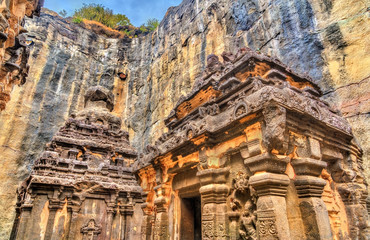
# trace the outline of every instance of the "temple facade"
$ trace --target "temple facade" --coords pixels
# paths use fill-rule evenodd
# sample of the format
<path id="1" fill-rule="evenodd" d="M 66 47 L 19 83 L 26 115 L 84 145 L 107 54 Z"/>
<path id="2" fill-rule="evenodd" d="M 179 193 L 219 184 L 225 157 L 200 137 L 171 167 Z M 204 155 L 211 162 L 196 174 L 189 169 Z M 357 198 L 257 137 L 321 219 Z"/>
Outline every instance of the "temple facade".
<path id="1" fill-rule="evenodd" d="M 206 69 L 196 81 L 192 90 L 188 95 L 181 98 L 165 121 L 168 130 L 152 145 L 147 146 L 144 153 L 138 154 L 129 144 L 128 133 L 121 130 L 121 119 L 112 114 L 114 98 L 111 92 L 100 86 L 90 88 L 85 95 L 85 109 L 69 119 L 52 140 L 40 158 L 35 161 L 31 175 L 18 189 L 17 217 L 14 224 L 12 239 L 89 239 L 197 240 L 314 239 L 369 239 L 369 219 L 366 201 L 368 193 L 362 166 L 362 150 L 356 145 L 349 124 L 322 99 L 321 90 L 306 76 L 299 76 L 279 61 L 248 49 L 240 49 L 236 54 L 222 53 L 222 62 L 216 54 L 208 56 Z"/>
<path id="2" fill-rule="evenodd" d="M 168 130 L 153 145 L 147 147 L 146 154 L 141 157 L 137 172 L 146 199 L 143 205 L 144 217 L 142 229 L 142 239 L 201 239 L 205 240 L 218 239 L 326 239 L 368 239 L 368 213 L 366 207 L 367 187 L 364 181 L 360 148 L 356 145 L 348 123 L 322 99 L 320 90 L 307 76 L 299 76 L 277 60 L 242 48 L 236 55 L 224 53 L 221 62 L 218 56 L 210 55 L 203 76 L 198 78 L 190 94 L 181 98 L 165 121 Z"/>
<path id="3" fill-rule="evenodd" d="M 133 173 L 133 165 L 138 154 L 129 144 L 128 133 L 121 130 L 121 119 L 112 114 L 114 99 L 113 94 L 103 87 L 97 86 L 88 89 L 85 98 L 85 109 L 77 114 L 72 116 L 54 137 L 40 158 L 35 161 L 31 176 L 18 188 L 17 214 L 12 233 L 11 239 L 81 239 L 85 240 L 122 239 L 138 239 L 140 235 L 141 209 L 138 203 L 142 203 L 142 191 Z"/>

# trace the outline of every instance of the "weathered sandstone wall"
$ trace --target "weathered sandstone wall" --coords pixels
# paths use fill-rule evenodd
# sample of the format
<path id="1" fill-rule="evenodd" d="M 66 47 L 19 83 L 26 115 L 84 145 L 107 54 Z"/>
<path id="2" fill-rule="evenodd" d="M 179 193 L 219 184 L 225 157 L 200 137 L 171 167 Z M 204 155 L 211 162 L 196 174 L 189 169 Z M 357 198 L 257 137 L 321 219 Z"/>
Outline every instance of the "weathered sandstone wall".
<path id="1" fill-rule="evenodd" d="M 370 65 L 369 38 L 370 31 L 368 1 L 358 1 L 277 0 L 273 1 L 261 0 L 184 0 L 181 6 L 170 8 L 157 30 L 150 35 L 130 40 L 107 39 L 65 21 L 51 13 L 45 13 L 39 18 L 27 20 L 26 27 L 31 32 L 30 36 L 35 42 L 30 58 L 30 72 L 26 84 L 13 90 L 11 100 L 4 111 L 0 113 L 0 150 L 3 169 L 0 173 L 0 193 L 2 201 L 0 211 L 4 213 L 0 217 L 0 238 L 9 235 L 14 215 L 13 209 L 16 187 L 27 175 L 32 164 L 45 145 L 64 122 L 68 115 L 83 108 L 83 96 L 87 87 L 98 83 L 102 76 L 102 84 L 112 89 L 116 95 L 117 102 L 114 112 L 124 120 L 124 128 L 130 132 L 131 143 L 141 152 L 145 145 L 157 139 L 165 129 L 163 119 L 167 116 L 182 94 L 189 92 L 196 77 L 205 66 L 207 55 L 214 53 L 219 55 L 224 51 L 233 51 L 244 46 L 263 52 L 278 58 L 297 72 L 302 74 L 307 73 L 322 89 L 327 99 L 343 113 L 353 127 L 354 134 L 364 150 L 364 162 L 367 167 L 370 144 L 367 140 L 369 134 L 370 82 L 368 66 Z M 126 81 L 121 80 L 116 76 L 120 71 L 129 74 Z"/>
<path id="2" fill-rule="evenodd" d="M 39 16 L 41 8 L 43 4 L 44 0 L 0 0 L 0 64 L 1 62 L 0 71 L 0 111 L 4 110 L 7 103 L 10 99 L 10 95 L 14 85 L 22 85 L 26 80 L 29 68 L 27 61 L 29 53 L 27 39 L 24 33 L 28 31 L 24 27 L 24 16 L 33 17 L 33 15 Z"/>

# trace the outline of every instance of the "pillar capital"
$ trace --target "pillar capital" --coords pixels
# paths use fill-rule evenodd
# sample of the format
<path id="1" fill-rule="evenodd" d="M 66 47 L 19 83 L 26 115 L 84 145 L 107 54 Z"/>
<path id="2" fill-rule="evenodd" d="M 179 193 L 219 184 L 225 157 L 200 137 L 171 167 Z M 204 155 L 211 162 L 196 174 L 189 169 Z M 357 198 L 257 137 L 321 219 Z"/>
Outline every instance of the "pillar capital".
<path id="1" fill-rule="evenodd" d="M 253 175 L 249 180 L 249 184 L 256 190 L 257 194 L 259 197 L 268 195 L 285 197 L 290 180 L 288 176 L 287 175 L 264 172 L 265 173 L 261 173 Z"/>
<path id="2" fill-rule="evenodd" d="M 293 158 L 291 162 L 292 165 L 295 171 L 296 175 L 305 175 L 317 177 L 320 176 L 321 173 L 324 168 L 327 167 L 327 162 L 310 158 Z"/>
<path id="3" fill-rule="evenodd" d="M 296 178 L 294 182 L 296 186 L 299 199 L 300 198 L 305 198 L 314 197 L 321 198 L 322 193 L 324 188 L 326 184 L 326 180 L 317 177 L 307 176 L 296 176 Z"/>
<path id="4" fill-rule="evenodd" d="M 289 163 L 290 159 L 289 157 L 285 156 L 274 155 L 268 152 L 255 156 L 247 158 L 244 160 L 244 164 L 247 165 L 251 172 L 254 174 L 258 172 L 268 172 L 281 174 L 285 172 L 286 170 L 287 164 Z"/>
<path id="5" fill-rule="evenodd" d="M 65 202 L 58 200 L 60 199 L 49 199 L 49 209 L 52 210 L 57 211 L 57 210 L 62 208 L 63 207 L 63 203 Z"/>
<path id="6" fill-rule="evenodd" d="M 134 209 L 133 211 L 133 206 L 129 204 L 124 204 L 119 206 L 120 214 L 123 215 L 133 215 Z"/>
<path id="7" fill-rule="evenodd" d="M 21 205 L 20 209 L 23 211 L 31 211 L 33 207 L 33 204 L 25 203 Z"/>
<path id="8" fill-rule="evenodd" d="M 107 213 L 110 214 L 114 215 L 117 211 L 116 210 L 116 209 L 109 207 L 107 209 Z"/>
<path id="9" fill-rule="evenodd" d="M 201 186 L 204 186 L 210 184 L 222 184 L 226 183 L 226 178 L 230 171 L 230 168 L 209 168 L 211 169 L 207 169 L 199 171 L 198 170 L 197 176 L 200 180 Z"/>

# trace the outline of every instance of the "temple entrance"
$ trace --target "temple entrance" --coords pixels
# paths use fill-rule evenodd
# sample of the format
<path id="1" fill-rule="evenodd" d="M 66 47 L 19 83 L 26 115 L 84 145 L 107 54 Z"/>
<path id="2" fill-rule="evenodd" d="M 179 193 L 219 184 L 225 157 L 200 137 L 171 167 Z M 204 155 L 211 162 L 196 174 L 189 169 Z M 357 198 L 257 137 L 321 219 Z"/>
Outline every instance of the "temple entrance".
<path id="1" fill-rule="evenodd" d="M 201 239 L 201 201 L 200 197 L 194 197 L 190 198 L 182 198 L 181 201 L 181 224 L 180 239 L 183 240 L 197 240 Z"/>

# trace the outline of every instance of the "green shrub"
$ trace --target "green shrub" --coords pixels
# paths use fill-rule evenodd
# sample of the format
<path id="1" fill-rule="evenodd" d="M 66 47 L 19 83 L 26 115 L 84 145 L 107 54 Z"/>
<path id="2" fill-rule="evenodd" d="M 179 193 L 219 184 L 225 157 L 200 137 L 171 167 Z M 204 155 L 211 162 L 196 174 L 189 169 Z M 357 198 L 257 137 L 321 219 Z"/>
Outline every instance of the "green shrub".
<path id="1" fill-rule="evenodd" d="M 146 26 L 150 31 L 154 31 L 158 26 L 160 22 L 159 21 L 158 19 L 152 18 L 153 19 L 148 19 L 146 25 Z"/>
<path id="2" fill-rule="evenodd" d="M 140 26 L 139 29 L 142 33 L 144 33 L 148 32 L 148 29 L 144 24 Z"/>
<path id="3" fill-rule="evenodd" d="M 72 20 L 72 22 L 78 24 L 82 22 L 83 20 L 84 19 L 78 16 L 74 16 Z"/>
<path id="4" fill-rule="evenodd" d="M 104 5 L 98 4 L 83 4 L 83 7 L 79 9 L 75 10 L 73 17 L 73 22 L 78 21 L 84 19 L 96 21 L 101 23 L 109 27 L 114 28 L 121 25 L 131 25 L 130 21 L 125 15 L 121 14 L 114 14 L 112 10 L 103 6 Z"/>

